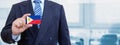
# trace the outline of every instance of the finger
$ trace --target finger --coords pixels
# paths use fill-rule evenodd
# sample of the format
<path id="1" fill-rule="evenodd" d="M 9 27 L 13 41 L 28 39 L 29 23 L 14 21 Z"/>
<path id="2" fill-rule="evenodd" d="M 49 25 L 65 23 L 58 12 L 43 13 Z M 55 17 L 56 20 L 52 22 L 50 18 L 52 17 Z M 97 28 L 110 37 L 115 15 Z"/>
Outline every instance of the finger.
<path id="1" fill-rule="evenodd" d="M 24 19 L 26 19 L 28 15 L 29 16 L 32 14 L 28 13 L 26 14 L 25 14 L 21 17 Z"/>
<path id="2" fill-rule="evenodd" d="M 21 18 L 20 17 L 19 22 L 21 25 L 22 26 L 24 26 L 26 23 L 25 19 Z"/>
<path id="3" fill-rule="evenodd" d="M 25 24 L 24 20 L 23 20 L 20 18 L 19 18 L 15 20 L 14 23 L 15 26 L 20 27 L 24 26 Z"/>
<path id="4" fill-rule="evenodd" d="M 23 32 L 30 27 L 32 27 L 32 24 L 27 25 L 29 24 L 24 25 L 21 29 L 20 27 L 19 32 L 23 33 L 21 32 Z"/>
<path id="5" fill-rule="evenodd" d="M 31 25 L 33 24 L 25 24 L 27 25 L 23 26 L 23 30 L 25 30 L 33 26 Z"/>
<path id="6" fill-rule="evenodd" d="M 18 20 L 18 19 L 13 22 L 13 26 L 20 27 L 21 26 Z"/>

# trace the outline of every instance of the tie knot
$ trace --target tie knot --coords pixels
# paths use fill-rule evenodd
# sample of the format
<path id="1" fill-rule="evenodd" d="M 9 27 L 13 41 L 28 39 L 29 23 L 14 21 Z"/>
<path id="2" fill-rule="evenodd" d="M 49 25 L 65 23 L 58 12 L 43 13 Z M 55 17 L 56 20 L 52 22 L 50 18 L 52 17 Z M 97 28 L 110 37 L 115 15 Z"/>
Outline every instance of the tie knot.
<path id="1" fill-rule="evenodd" d="M 35 0 L 32 2 L 37 3 L 41 3 L 41 1 L 39 0 Z"/>

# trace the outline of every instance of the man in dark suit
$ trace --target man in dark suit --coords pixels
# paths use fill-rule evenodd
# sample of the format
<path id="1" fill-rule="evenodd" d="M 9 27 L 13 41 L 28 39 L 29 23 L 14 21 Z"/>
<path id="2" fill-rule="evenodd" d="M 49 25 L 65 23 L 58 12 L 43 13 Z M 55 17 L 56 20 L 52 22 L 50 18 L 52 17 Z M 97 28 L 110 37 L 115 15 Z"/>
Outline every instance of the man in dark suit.
<path id="1" fill-rule="evenodd" d="M 58 45 L 56 44 L 63 45 L 71 45 L 70 41 L 69 32 L 65 16 L 63 7 L 62 6 L 62 5 L 52 2 L 53 1 L 44 0 L 43 8 L 44 8 L 42 16 L 42 23 L 40 24 L 40 28 L 37 28 L 37 25 L 30 24 L 26 24 L 26 17 L 32 15 L 34 15 L 33 6 L 35 5 L 33 5 L 31 0 L 27 0 L 29 1 L 24 1 L 13 5 L 13 6 L 11 10 L 7 20 L 5 26 L 2 30 L 1 35 L 3 41 L 10 44 L 13 43 L 15 43 L 17 40 L 18 44 L 19 45 Z"/>

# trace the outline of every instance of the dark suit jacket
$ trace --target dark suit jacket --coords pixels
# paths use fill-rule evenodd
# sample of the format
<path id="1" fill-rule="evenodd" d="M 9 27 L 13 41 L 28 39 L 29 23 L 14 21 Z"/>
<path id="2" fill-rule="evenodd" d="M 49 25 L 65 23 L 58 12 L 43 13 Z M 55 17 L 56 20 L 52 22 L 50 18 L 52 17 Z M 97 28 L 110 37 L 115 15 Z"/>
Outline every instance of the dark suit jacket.
<path id="1" fill-rule="evenodd" d="M 71 45 L 70 42 L 70 40 L 68 28 L 65 16 L 63 7 L 61 7 L 63 6 L 56 3 L 46 0 L 45 1 L 44 10 L 43 14 L 42 23 L 40 27 L 40 29 L 38 29 L 35 27 L 30 28 L 26 30 L 26 31 L 21 34 L 21 38 L 19 42 L 18 41 L 18 45 L 57 45 L 58 42 L 59 44 L 60 45 Z M 14 4 L 11 10 L 7 20 L 5 26 L 2 30 L 1 35 L 3 41 L 10 44 L 15 42 L 12 38 L 12 31 L 11 29 L 12 23 L 14 20 L 23 16 L 23 14 L 29 13 L 34 14 L 32 7 L 31 1 L 29 0 L 30 1 L 19 2 L 21 3 Z M 39 30 L 36 36 L 35 38 L 35 34 L 33 34 L 34 29 L 35 30 Z"/>

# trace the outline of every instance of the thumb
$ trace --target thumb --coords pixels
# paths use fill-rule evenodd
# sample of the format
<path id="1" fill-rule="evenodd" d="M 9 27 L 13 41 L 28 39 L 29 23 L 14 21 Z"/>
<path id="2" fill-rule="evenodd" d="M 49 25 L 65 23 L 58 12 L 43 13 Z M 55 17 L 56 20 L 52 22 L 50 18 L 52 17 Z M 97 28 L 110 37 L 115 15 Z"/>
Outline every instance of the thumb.
<path id="1" fill-rule="evenodd" d="M 26 14 L 25 14 L 21 17 L 24 19 L 26 19 L 28 15 L 29 16 L 32 14 L 28 13 Z"/>

